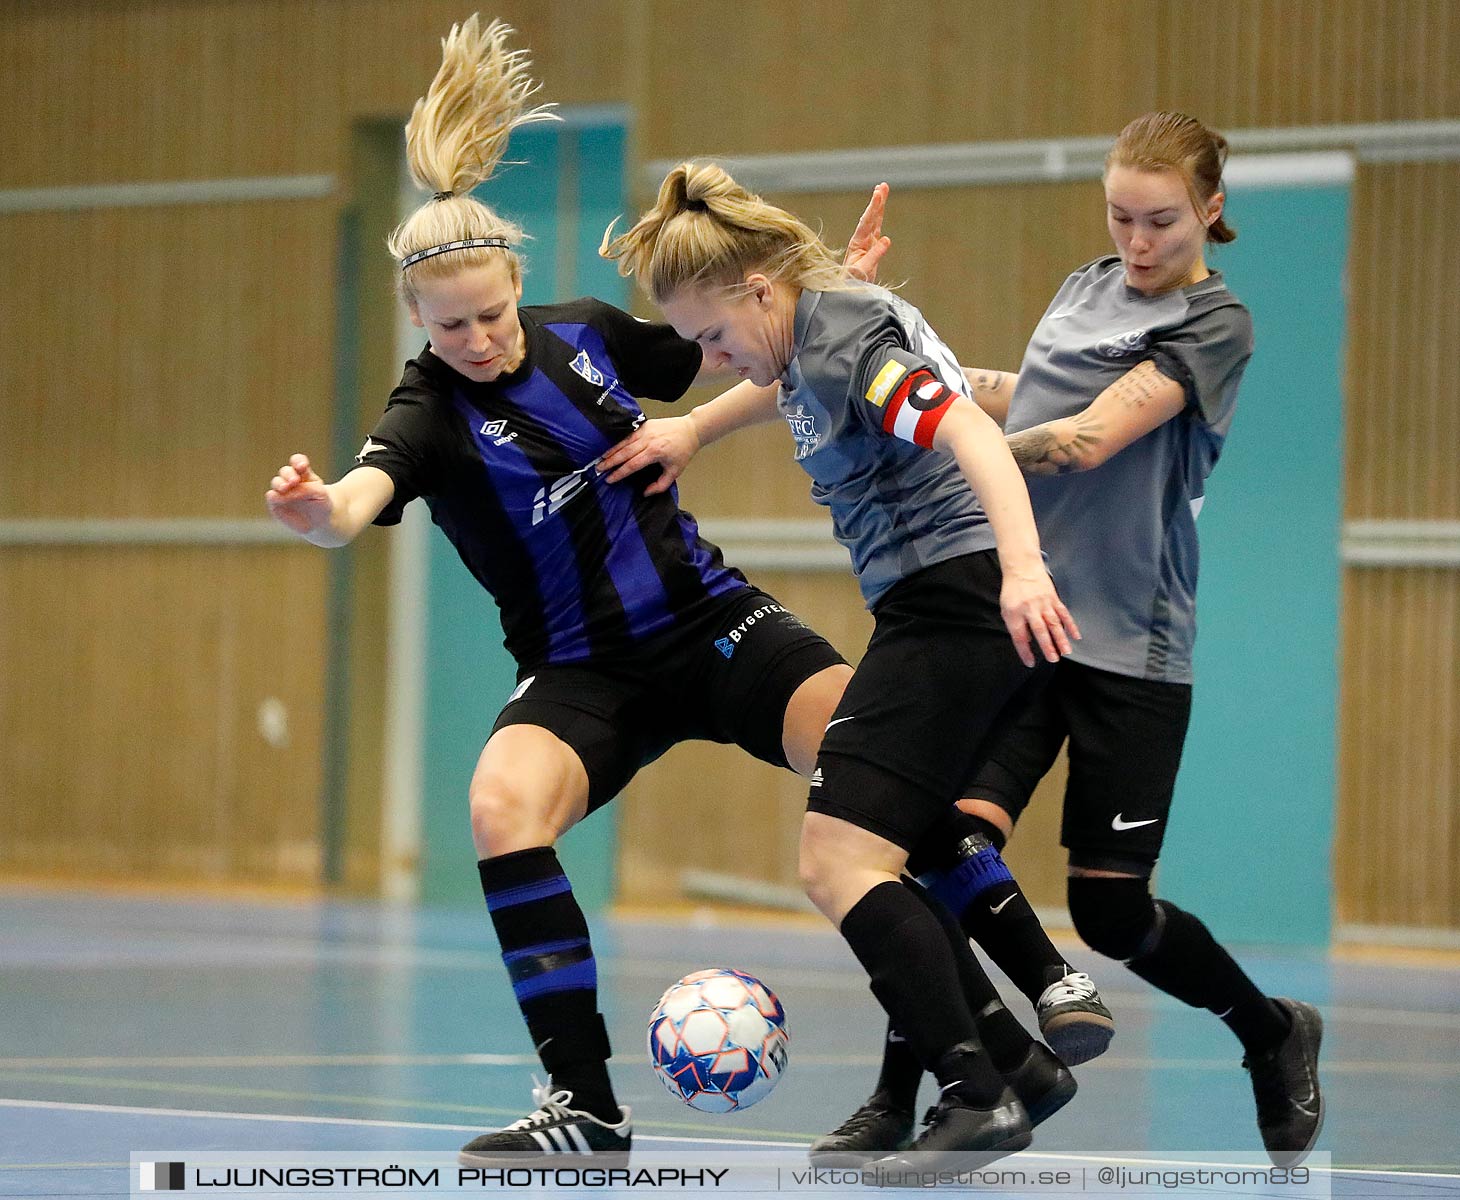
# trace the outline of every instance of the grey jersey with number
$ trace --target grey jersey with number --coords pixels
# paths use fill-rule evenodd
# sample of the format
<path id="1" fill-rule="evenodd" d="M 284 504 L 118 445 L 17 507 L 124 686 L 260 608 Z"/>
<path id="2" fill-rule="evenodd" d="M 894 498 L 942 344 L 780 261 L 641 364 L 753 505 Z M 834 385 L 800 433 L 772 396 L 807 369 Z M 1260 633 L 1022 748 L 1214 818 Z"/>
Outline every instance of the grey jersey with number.
<path id="1" fill-rule="evenodd" d="M 1052 574 L 1083 635 L 1070 658 L 1090 666 L 1138 678 L 1181 683 L 1191 682 L 1198 564 L 1196 514 L 1233 417 L 1239 381 L 1253 349 L 1249 311 L 1229 292 L 1219 273 L 1188 287 L 1150 298 L 1127 286 L 1120 258 L 1108 255 L 1071 273 L 1038 325 L 1026 351 L 1006 423 L 1008 434 L 1081 411 L 1108 386 L 1145 360 L 1185 389 L 1185 410 L 1093 470 L 1052 477 L 1028 477 L 1031 500 Z"/>
<path id="2" fill-rule="evenodd" d="M 832 510 L 835 537 L 849 550 L 865 601 L 869 608 L 897 581 L 919 569 L 955 557 L 995 546 L 985 513 L 950 455 L 931 448 L 933 431 L 955 396 L 968 393 L 957 361 L 914 307 L 884 289 L 865 285 L 842 291 L 803 291 L 795 312 L 793 356 L 783 378 L 778 405 L 796 440 L 796 459 L 812 478 L 812 499 Z"/>

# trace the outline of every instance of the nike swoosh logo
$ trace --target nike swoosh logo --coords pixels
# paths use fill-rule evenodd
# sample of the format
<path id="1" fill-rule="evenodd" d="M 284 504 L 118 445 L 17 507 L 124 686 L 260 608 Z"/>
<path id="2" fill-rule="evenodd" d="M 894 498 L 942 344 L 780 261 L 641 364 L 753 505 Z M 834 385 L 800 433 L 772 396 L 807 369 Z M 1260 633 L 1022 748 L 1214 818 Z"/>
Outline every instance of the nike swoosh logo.
<path id="1" fill-rule="evenodd" d="M 1014 895 L 1010 895 L 997 905 L 990 905 L 989 908 L 990 913 L 996 915 L 1014 899 Z"/>
<path id="2" fill-rule="evenodd" d="M 1112 819 L 1111 828 L 1116 831 L 1124 831 L 1159 822 L 1158 818 L 1136 821 L 1125 821 L 1122 814 L 1118 814 Z"/>
<path id="3" fill-rule="evenodd" d="M 849 717 L 837 718 L 828 723 L 824 731 L 829 731 L 834 726 L 849 720 L 855 719 L 854 715 Z"/>

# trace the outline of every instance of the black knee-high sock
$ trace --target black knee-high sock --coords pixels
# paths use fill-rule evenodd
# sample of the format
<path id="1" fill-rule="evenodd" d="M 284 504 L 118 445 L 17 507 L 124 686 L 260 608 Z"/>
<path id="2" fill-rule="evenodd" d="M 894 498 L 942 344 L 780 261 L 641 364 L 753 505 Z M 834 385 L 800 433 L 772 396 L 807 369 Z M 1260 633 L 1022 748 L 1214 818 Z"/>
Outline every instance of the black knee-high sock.
<path id="1" fill-rule="evenodd" d="M 1031 1002 L 1036 1003 L 1045 988 L 1071 970 L 1060 951 L 1052 944 L 1030 904 L 1000 855 L 1006 837 L 995 824 L 954 807 L 919 847 L 909 864 L 937 899 L 954 913 L 963 929 Z"/>
<path id="2" fill-rule="evenodd" d="M 1074 877 L 1068 881 L 1071 912 L 1077 927 L 1095 949 L 1124 960 L 1131 972 L 1184 1003 L 1213 1012 L 1231 1028 L 1249 1055 L 1259 1055 L 1274 1049 L 1287 1035 L 1290 1023 L 1284 1014 L 1254 983 L 1199 919 L 1166 900 L 1152 900 L 1145 879 Z M 1092 920 L 1094 930 L 1113 923 L 1093 940 L 1081 926 L 1083 920 Z M 1102 913 L 1097 919 L 1080 915 Z"/>
<path id="3" fill-rule="evenodd" d="M 596 970 L 587 923 L 552 847 L 539 847 L 482 860 L 478 864 L 482 888 L 515 995 L 538 1054 L 556 1089 L 573 1092 L 572 1106 L 614 1123 L 620 1116 L 606 1069 L 610 1051 L 605 1025 L 597 1009 Z"/>
<path id="4" fill-rule="evenodd" d="M 1147 944 L 1126 966 L 1141 978 L 1190 1005 L 1209 1009 L 1227 1024 L 1249 1054 L 1260 1055 L 1273 1049 L 1288 1035 L 1289 1020 L 1257 986 L 1213 936 L 1200 919 L 1165 900 L 1155 900 L 1157 919 Z"/>
<path id="5" fill-rule="evenodd" d="M 841 933 L 868 973 L 871 987 L 897 1029 L 907 1036 L 920 1061 L 946 1085 L 957 1083 L 960 1093 L 982 1106 L 996 1102 L 1004 1084 L 979 1044 L 976 1022 L 963 997 L 958 973 L 944 932 L 928 908 L 903 885 L 890 880 L 871 889 L 842 919 Z M 957 1059 L 956 1069 L 948 1067 L 950 1057 Z"/>
<path id="6" fill-rule="evenodd" d="M 902 1111 L 911 1112 L 915 1107 L 924 1068 L 910 1042 L 889 1022 L 886 1030 L 882 1062 L 874 1095 L 888 1106 Z"/>
<path id="7" fill-rule="evenodd" d="M 965 1000 L 974 1016 L 980 1038 L 994 1065 L 1000 1072 L 1011 1070 L 1024 1060 L 1032 1042 L 1030 1035 L 1002 1003 L 1001 997 L 970 946 L 968 936 L 950 911 L 925 889 L 912 880 L 904 880 L 905 884 L 929 909 L 937 919 L 952 950 Z"/>

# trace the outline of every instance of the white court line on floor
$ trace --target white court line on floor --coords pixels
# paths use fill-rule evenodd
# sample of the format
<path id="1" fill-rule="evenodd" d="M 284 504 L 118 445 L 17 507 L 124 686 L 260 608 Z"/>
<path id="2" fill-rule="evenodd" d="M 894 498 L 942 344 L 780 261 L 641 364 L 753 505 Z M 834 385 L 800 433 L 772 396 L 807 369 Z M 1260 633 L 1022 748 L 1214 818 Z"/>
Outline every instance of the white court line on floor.
<path id="1" fill-rule="evenodd" d="M 313 1116 L 170 1109 L 0 1098 L 0 1107 L 77 1111 L 117 1115 L 259 1121 L 268 1122 L 472 1132 L 481 1126 Z M 1119 1165 L 1232 1168 L 1231 1162 L 1184 1159 L 1027 1151 L 1020 1152 L 1019 1158 L 1069 1162 L 1103 1163 Z M 1413 1179 L 1460 1180 L 1460 1173 L 1410 1171 L 1400 1168 L 1392 1169 L 1353 1167 L 1312 1167 L 1315 1172 L 1342 1175 L 1382 1176 Z M 729 1146 L 804 1149 L 805 1143 L 798 1142 L 689 1138 L 657 1135 L 635 1135 L 645 1141 L 700 1145 L 719 1142 Z"/>
<path id="2" fill-rule="evenodd" d="M 112 1056 L 0 1058 L 0 1070 L 85 1069 L 105 1070 L 134 1068 L 179 1069 L 326 1067 L 419 1067 L 480 1066 L 514 1068 L 538 1066 L 537 1056 L 472 1053 L 453 1055 L 291 1055 L 228 1056 Z M 1423 1077 L 1446 1077 L 1460 1073 L 1460 1061 L 1346 1060 L 1323 1060 L 1324 1073 L 1356 1075 L 1413 1075 Z M 1230 1071 L 1237 1058 L 1152 1058 L 1105 1055 L 1087 1065 L 1094 1070 L 1161 1070 Z M 881 1054 L 818 1054 L 801 1052 L 794 1057 L 799 1067 L 860 1067 L 881 1065 Z M 641 1055 L 625 1053 L 614 1055 L 609 1061 L 617 1066 L 641 1063 Z"/>
<path id="3" fill-rule="evenodd" d="M 45 1101 L 0 1097 L 0 1108 L 31 1108 L 137 1116 L 214 1119 L 363 1127 L 397 1128 L 462 1132 L 481 1132 L 482 1124 L 466 1125 L 317 1116 L 160 1108 L 140 1106 L 120 1106 L 89 1103 Z M 729 1145 L 798 1149 L 806 1145 L 800 1142 L 740 1140 L 636 1134 L 635 1140 L 700 1145 L 719 1142 Z"/>

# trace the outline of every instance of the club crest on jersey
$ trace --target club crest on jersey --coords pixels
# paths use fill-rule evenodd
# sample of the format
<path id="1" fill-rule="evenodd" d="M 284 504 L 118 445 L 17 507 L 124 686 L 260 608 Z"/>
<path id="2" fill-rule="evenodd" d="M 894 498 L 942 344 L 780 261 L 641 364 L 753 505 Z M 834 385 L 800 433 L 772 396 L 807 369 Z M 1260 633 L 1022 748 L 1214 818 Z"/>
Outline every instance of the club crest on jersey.
<path id="1" fill-rule="evenodd" d="M 717 650 L 727 659 L 731 658 L 735 651 L 736 645 L 734 641 L 727 637 L 722 637 L 715 640 L 714 644 Z"/>
<path id="2" fill-rule="evenodd" d="M 1121 358 L 1145 349 L 1149 343 L 1149 333 L 1145 330 L 1133 330 L 1111 338 L 1104 339 L 1096 345 L 1097 353 L 1107 358 Z"/>
<path id="3" fill-rule="evenodd" d="M 594 367 L 585 349 L 580 351 L 574 360 L 569 364 L 571 369 L 591 385 L 597 387 L 602 387 L 604 383 L 604 375 Z"/>
<path id="4" fill-rule="evenodd" d="M 517 432 L 507 432 L 507 423 L 505 419 L 492 421 L 484 422 L 479 431 L 481 435 L 493 438 L 493 446 L 501 446 L 517 438 Z"/>
<path id="5" fill-rule="evenodd" d="M 788 412 L 784 414 L 796 443 L 795 461 L 800 461 L 816 451 L 822 438 L 816 427 L 815 416 L 806 412 L 804 404 L 798 404 L 794 412 Z"/>

